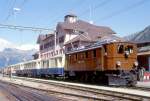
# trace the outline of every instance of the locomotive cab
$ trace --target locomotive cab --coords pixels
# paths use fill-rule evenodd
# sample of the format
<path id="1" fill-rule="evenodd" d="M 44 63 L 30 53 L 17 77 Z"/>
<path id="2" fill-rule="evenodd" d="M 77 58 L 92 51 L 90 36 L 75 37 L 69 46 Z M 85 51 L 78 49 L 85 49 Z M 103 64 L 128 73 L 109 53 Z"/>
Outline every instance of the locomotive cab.
<path id="1" fill-rule="evenodd" d="M 106 74 L 108 77 L 108 81 L 109 85 L 133 85 L 137 82 L 135 82 L 137 77 L 136 78 L 136 74 L 132 74 L 134 73 L 131 71 L 135 71 L 135 67 L 137 67 L 137 49 L 135 44 L 127 42 L 115 42 L 117 43 L 113 43 L 104 45 L 105 53 L 104 60 L 105 58 L 104 65 L 106 73 Z"/>

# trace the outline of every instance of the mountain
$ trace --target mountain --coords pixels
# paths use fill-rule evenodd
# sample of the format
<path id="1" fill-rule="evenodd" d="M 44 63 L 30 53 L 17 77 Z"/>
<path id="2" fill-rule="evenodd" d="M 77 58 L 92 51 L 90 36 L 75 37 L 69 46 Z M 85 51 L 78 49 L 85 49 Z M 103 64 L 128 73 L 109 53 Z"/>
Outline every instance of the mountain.
<path id="1" fill-rule="evenodd" d="M 15 48 L 15 46 L 11 43 L 4 39 L 0 38 L 0 51 L 2 51 L 6 48 Z"/>
<path id="2" fill-rule="evenodd" d="M 129 42 L 130 41 L 138 43 L 141 43 L 150 42 L 150 26 L 147 27 L 143 30 L 134 34 L 132 34 L 128 36 L 125 37 L 125 40 L 126 38 Z"/>
<path id="3" fill-rule="evenodd" d="M 1 52 L 0 53 L 0 67 L 3 67 L 9 65 L 14 64 L 25 61 L 33 59 L 32 55 L 37 51 L 35 50 L 24 50 L 26 51 L 11 48 L 7 48 L 5 49 Z"/>
<path id="4" fill-rule="evenodd" d="M 0 67 L 3 67 L 9 65 L 14 64 L 25 61 L 33 59 L 32 55 L 36 52 L 37 52 L 37 48 L 35 47 L 34 46 L 34 45 L 27 44 L 19 46 L 16 45 L 10 42 L 8 42 L 8 41 L 1 38 L 0 39 L 0 47 L 1 45 L 0 50 Z"/>

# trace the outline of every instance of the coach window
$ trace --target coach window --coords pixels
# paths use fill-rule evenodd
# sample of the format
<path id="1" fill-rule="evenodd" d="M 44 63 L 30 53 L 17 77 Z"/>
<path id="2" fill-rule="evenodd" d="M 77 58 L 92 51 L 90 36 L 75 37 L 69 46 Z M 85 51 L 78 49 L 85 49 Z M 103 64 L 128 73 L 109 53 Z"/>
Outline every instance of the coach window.
<path id="1" fill-rule="evenodd" d="M 47 60 L 46 63 L 47 63 L 47 67 L 49 67 L 49 60 Z"/>
<path id="2" fill-rule="evenodd" d="M 124 46 L 122 45 L 118 45 L 118 53 L 124 53 Z"/>

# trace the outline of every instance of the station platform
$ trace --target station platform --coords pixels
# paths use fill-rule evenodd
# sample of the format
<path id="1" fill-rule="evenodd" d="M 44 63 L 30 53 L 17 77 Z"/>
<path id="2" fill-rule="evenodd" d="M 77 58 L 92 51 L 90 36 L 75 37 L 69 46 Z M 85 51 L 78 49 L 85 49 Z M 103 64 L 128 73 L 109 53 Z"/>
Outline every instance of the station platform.
<path id="1" fill-rule="evenodd" d="M 109 92 L 113 92 L 126 94 L 130 94 L 139 96 L 148 97 L 149 99 L 150 95 L 149 90 L 143 90 L 135 89 L 115 87 L 101 86 L 94 85 L 84 84 L 77 83 L 65 82 L 61 81 L 47 80 L 39 79 L 31 78 L 27 78 L 25 79 L 35 80 L 33 81 L 26 80 L 20 79 L 16 79 L 15 77 L 13 78 L 4 77 L 0 77 L 0 80 L 7 82 L 8 82 L 21 85 L 30 87 L 43 90 L 56 90 L 56 86 L 54 87 L 55 86 L 48 84 L 51 83 L 55 83 L 60 84 L 73 86 L 87 88 L 99 90 L 104 90 Z M 149 86 L 150 88 L 150 82 L 142 82 L 138 82 L 137 86 L 141 86 L 140 87 L 145 85 L 145 83 L 148 83 L 146 84 L 148 88 Z M 60 91 L 61 90 L 60 87 L 58 91 Z M 63 89 L 62 89 L 63 92 L 65 90 Z M 18 78 L 22 78 L 24 77 L 20 77 Z M 39 82 L 34 82 L 37 81 Z"/>
<path id="2" fill-rule="evenodd" d="M 141 82 L 137 82 L 136 86 L 138 87 L 149 88 L 150 88 L 150 81 L 145 81 L 147 82 L 143 81 L 139 81 Z"/>

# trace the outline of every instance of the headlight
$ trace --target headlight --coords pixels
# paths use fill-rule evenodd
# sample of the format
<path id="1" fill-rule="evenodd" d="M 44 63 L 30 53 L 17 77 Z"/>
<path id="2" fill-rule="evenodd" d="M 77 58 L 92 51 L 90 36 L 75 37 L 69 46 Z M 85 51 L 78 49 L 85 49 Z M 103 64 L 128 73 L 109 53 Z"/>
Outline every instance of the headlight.
<path id="1" fill-rule="evenodd" d="M 138 62 L 136 62 L 138 61 L 134 62 L 134 64 L 137 68 L 138 65 Z"/>
<path id="2" fill-rule="evenodd" d="M 129 51 L 125 51 L 125 53 L 128 57 L 129 54 Z"/>
<path id="3" fill-rule="evenodd" d="M 118 62 L 117 60 L 116 65 L 120 67 L 121 66 L 121 62 L 119 60 Z"/>

